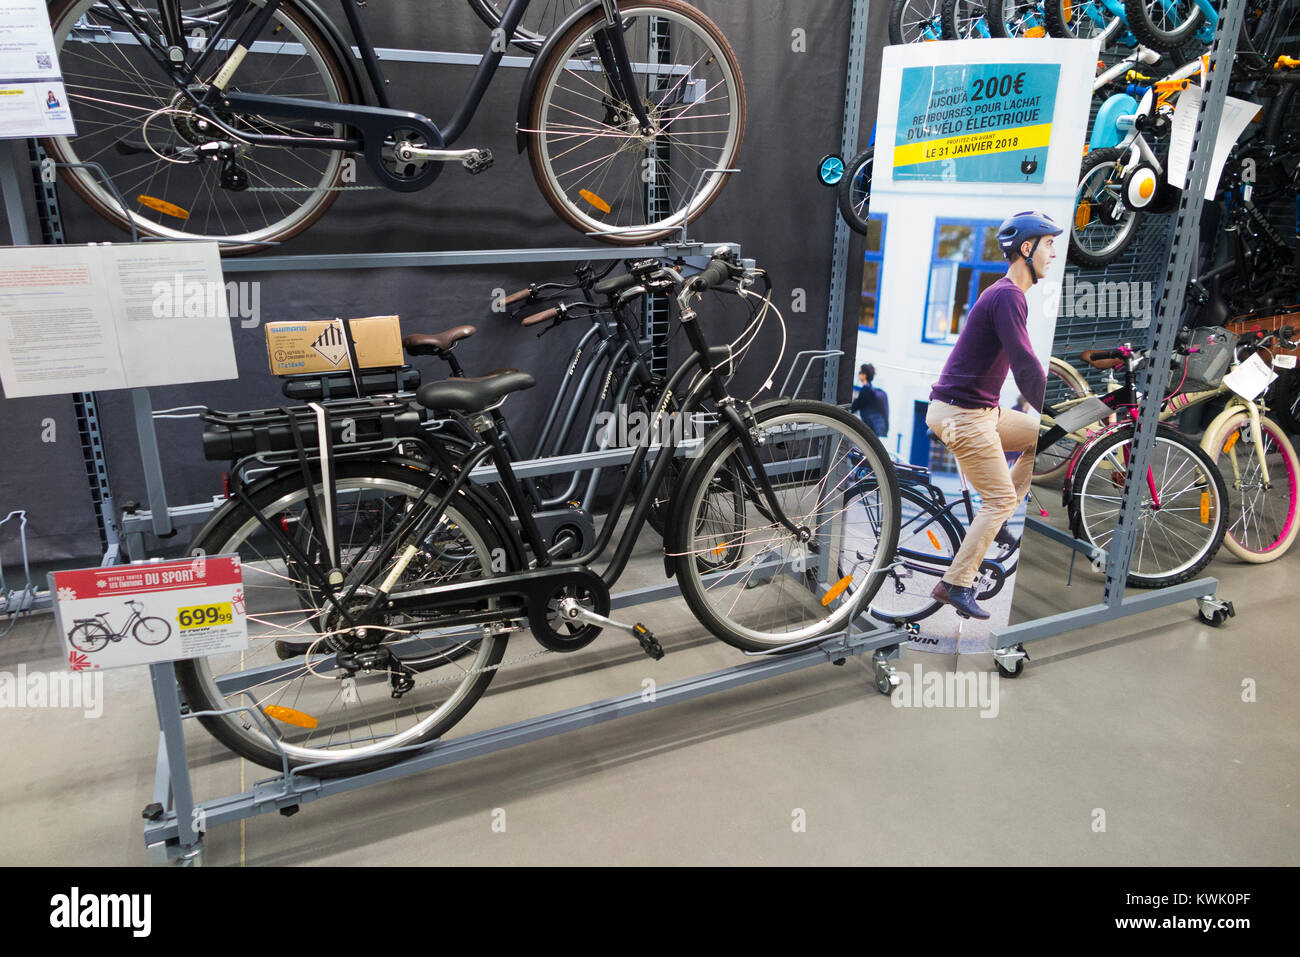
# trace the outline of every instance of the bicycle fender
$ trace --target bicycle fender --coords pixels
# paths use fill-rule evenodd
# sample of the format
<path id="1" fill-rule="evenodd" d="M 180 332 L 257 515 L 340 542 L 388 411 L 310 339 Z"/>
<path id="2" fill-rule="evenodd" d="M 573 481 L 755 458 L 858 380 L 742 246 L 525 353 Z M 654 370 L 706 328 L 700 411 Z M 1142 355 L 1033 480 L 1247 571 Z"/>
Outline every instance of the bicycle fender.
<path id="1" fill-rule="evenodd" d="M 516 130 L 517 152 L 522 154 L 527 147 L 527 134 L 520 131 L 527 127 L 529 109 L 535 89 L 540 78 L 540 66 L 546 59 L 559 40 L 578 20 L 602 6 L 601 0 L 592 0 L 577 9 L 559 25 L 549 33 L 543 45 L 535 57 L 527 73 L 521 90 L 517 113 Z"/>
<path id="2" fill-rule="evenodd" d="M 330 47 L 330 51 L 345 70 L 345 80 L 352 103 L 374 105 L 378 103 L 368 85 L 362 82 L 356 59 L 349 44 L 338 27 L 321 9 L 313 0 L 288 0 L 287 5 L 296 8 L 324 38 Z"/>
<path id="3" fill-rule="evenodd" d="M 1113 147 L 1118 146 L 1124 135 L 1124 131 L 1119 130 L 1116 124 L 1118 116 L 1137 113 L 1139 105 L 1137 99 L 1125 93 L 1117 93 L 1108 98 L 1101 106 L 1094 121 L 1093 130 L 1089 145 L 1090 150 Z"/>
<path id="4" fill-rule="evenodd" d="M 666 576 L 670 579 L 674 577 L 675 571 L 672 556 L 682 548 L 680 540 L 676 533 L 678 510 L 683 507 L 681 503 L 683 496 L 674 494 L 670 499 L 668 515 L 665 526 L 664 549 L 664 560 Z M 707 460 L 711 451 L 730 436 L 729 430 L 718 427 L 705 441 L 692 458 L 677 487 L 679 489 L 689 488 L 691 482 Z M 752 405 L 752 412 L 756 417 L 767 408 L 784 403 L 786 399 L 775 399 Z"/>

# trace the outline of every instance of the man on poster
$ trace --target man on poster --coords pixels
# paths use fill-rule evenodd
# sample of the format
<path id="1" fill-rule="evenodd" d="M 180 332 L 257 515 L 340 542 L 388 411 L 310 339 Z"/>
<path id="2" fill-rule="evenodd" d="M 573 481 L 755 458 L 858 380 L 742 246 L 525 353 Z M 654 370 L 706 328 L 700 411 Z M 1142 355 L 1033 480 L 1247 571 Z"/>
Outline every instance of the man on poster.
<path id="1" fill-rule="evenodd" d="M 925 424 L 954 455 L 971 486 L 980 494 L 982 504 L 946 574 L 931 592 L 934 599 L 952 606 L 961 617 L 985 620 L 991 616 L 975 602 L 974 581 L 986 552 L 995 540 L 1011 542 L 1005 525 L 1027 493 L 1032 476 L 1033 454 L 1039 432 L 1037 416 L 999 407 L 999 396 L 1009 370 L 1026 402 L 1037 412 L 1041 412 L 1045 389 L 1045 374 L 1028 337 L 1026 292 L 1042 277 L 1055 257 L 1054 238 L 1063 232 L 1049 216 L 1038 212 L 1022 212 L 1005 220 L 997 232 L 998 244 L 1011 263 L 1006 276 L 989 286 L 971 309 L 932 393 Z M 1013 466 L 1008 467 L 1005 453 L 1020 453 Z"/>

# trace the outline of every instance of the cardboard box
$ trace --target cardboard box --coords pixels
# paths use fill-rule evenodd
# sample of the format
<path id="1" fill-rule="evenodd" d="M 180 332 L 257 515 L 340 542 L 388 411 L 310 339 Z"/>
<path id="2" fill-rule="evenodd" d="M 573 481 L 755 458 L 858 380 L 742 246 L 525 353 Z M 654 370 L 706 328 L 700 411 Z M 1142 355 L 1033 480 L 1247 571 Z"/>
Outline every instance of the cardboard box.
<path id="1" fill-rule="evenodd" d="M 1300 334 L 1300 311 L 1294 305 L 1280 310 L 1271 310 L 1272 314 L 1258 313 L 1236 318 L 1226 324 L 1228 329 L 1244 337 L 1249 337 L 1256 331 L 1274 332 L 1288 325 Z M 1300 349 L 1287 349 L 1273 343 L 1268 350 L 1274 355 L 1293 355 L 1300 356 Z"/>
<path id="2" fill-rule="evenodd" d="M 347 343 L 344 337 L 344 320 L 272 321 L 266 324 L 267 350 L 272 373 L 279 376 L 344 371 L 351 368 Z M 404 365 L 399 316 L 370 317 L 346 320 L 354 343 L 359 368 L 394 368 Z"/>

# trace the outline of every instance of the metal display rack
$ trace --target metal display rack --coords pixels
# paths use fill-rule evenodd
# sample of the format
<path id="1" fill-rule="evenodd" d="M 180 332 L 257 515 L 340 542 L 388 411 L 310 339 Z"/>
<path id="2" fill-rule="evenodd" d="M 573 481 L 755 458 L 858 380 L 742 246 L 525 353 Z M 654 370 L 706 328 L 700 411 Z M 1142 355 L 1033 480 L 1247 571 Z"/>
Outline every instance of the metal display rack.
<path id="1" fill-rule="evenodd" d="M 344 778 L 314 778 L 310 767 L 290 770 L 257 783 L 242 793 L 195 803 L 182 722 L 197 715 L 185 713 L 171 662 L 150 666 L 160 735 L 152 805 L 145 809 L 144 837 L 153 861 L 200 862 L 204 829 L 273 811 L 288 815 L 310 801 L 435 768 L 518 745 L 825 663 L 843 664 L 848 657 L 870 653 L 877 688 L 886 694 L 897 681 L 892 663 L 908 633 L 889 626 L 862 631 L 852 629 L 799 652 L 755 657 L 754 661 L 664 686 L 648 701 L 638 691 L 458 738 L 413 746 L 409 757 L 387 768 Z M 1211 603 L 1218 583 L 1210 578 L 1132 598 L 1123 597 L 1138 503 L 1129 493 L 1150 457 L 1158 401 L 1144 372 L 1142 409 L 1114 547 L 1108 557 L 1104 604 L 992 631 L 990 643 L 1000 664 L 1019 664 L 1024 654 L 1013 645 L 1194 598 Z M 481 264 L 683 255 L 706 250 L 705 243 L 685 247 L 665 244 L 634 249 L 568 248 L 319 256 L 271 256 L 225 264 L 230 272 Z M 1171 353 L 1195 240 L 1200 204 L 1187 198 L 1202 196 L 1227 81 L 1227 68 L 1210 74 L 1195 143 L 1190 185 L 1183 197 L 1169 265 L 1153 330 L 1156 357 L 1148 368 L 1165 368 Z M 136 420 L 150 482 L 150 510 L 130 517 L 122 532 L 128 540 L 149 530 L 163 535 L 206 514 L 212 505 L 174 507 L 167 505 L 148 390 L 136 390 Z M 826 344 L 822 397 L 835 402 L 849 240 L 847 227 L 836 217 Z M 853 0 L 842 148 L 845 155 L 854 155 L 861 102 L 869 1 Z M 1230 63 L 1242 14 L 1243 0 L 1229 0 L 1228 15 L 1221 20 L 1212 55 L 1212 63 Z M 675 582 L 614 594 L 613 608 L 671 597 L 678 592 Z M 105 529 L 112 530 L 112 495 L 101 469 L 93 477 L 102 494 L 96 501 Z M 525 463 L 520 469 L 530 475 L 573 468 L 573 456 Z M 631 450 L 614 449 L 580 458 L 584 466 L 627 461 Z M 86 422 L 102 463 L 102 439 L 94 413 Z M 8 178 L 0 168 L 6 203 L 11 200 Z M 233 674 L 222 681 L 237 683 L 241 677 Z M 106 556 L 116 542 L 105 540 Z"/>

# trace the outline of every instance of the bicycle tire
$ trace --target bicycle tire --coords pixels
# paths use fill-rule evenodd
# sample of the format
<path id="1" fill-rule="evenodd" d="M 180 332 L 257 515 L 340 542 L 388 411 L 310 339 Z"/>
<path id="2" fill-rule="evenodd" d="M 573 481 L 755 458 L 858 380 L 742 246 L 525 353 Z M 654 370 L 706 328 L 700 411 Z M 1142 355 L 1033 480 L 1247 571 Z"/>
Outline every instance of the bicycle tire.
<path id="1" fill-rule="evenodd" d="M 1171 15 L 1180 20 L 1174 27 L 1167 26 L 1164 17 L 1158 25 L 1150 12 L 1151 0 L 1124 0 L 1125 15 L 1129 27 L 1140 43 L 1161 53 L 1173 53 L 1183 43 L 1191 38 L 1201 26 L 1203 18 L 1202 10 L 1191 0 L 1154 0 L 1162 4 L 1176 5 L 1181 3 L 1184 7 Z"/>
<path id="2" fill-rule="evenodd" d="M 1165 538 L 1158 540 L 1146 515 L 1162 513 L 1152 508 L 1147 481 L 1139 482 L 1143 499 L 1139 509 L 1128 582 L 1132 587 L 1163 588 L 1193 579 L 1212 560 L 1222 544 L 1228 523 L 1228 494 L 1224 478 L 1208 454 L 1186 436 L 1165 427 L 1157 431 L 1150 464 L 1167 525 L 1188 520 L 1176 511 L 1197 510 L 1201 520 L 1188 527 L 1177 525 L 1178 533 L 1160 529 Z M 1099 436 L 1082 455 L 1074 475 L 1069 504 L 1070 526 L 1075 536 L 1105 550 L 1114 532 L 1113 516 L 1117 516 L 1134 428 L 1128 424 Z M 1192 533 L 1192 527 L 1208 529 L 1208 534 L 1198 533 L 1190 548 L 1157 562 L 1161 548 L 1178 551 L 1175 536 Z M 1185 489 L 1172 489 L 1176 481 L 1190 481 Z M 1170 457 L 1182 456 L 1182 461 L 1170 465 Z M 1103 497 L 1094 487 L 1113 493 Z M 1099 485 L 1089 486 L 1095 477 Z M 1110 477 L 1100 476 L 1103 468 Z"/>
<path id="3" fill-rule="evenodd" d="M 71 167 L 61 170 L 60 181 L 66 183 L 95 213 L 118 228 L 164 239 L 209 239 L 222 241 L 221 255 L 243 255 L 292 238 L 313 225 L 335 201 L 344 170 L 342 152 L 263 147 L 248 150 L 240 157 L 249 184 L 276 192 L 266 194 L 222 187 L 215 164 L 203 160 L 175 162 L 159 158 L 151 162 L 153 173 L 140 177 L 139 151 L 149 151 L 151 134 L 157 149 L 187 151 L 205 139 L 198 127 L 179 112 L 171 124 L 145 118 L 156 110 L 171 109 L 166 91 L 175 90 L 168 76 L 153 77 L 148 56 L 128 57 L 139 45 L 108 43 L 117 56 L 112 58 L 93 43 L 97 57 L 82 57 L 69 39 L 78 23 L 111 28 L 111 18 L 98 25 L 92 19 L 111 15 L 93 9 L 96 0 L 60 0 L 49 8 L 55 44 L 63 67 L 68 98 L 77 109 L 79 136 L 46 138 L 41 145 L 57 163 L 79 163 L 89 156 L 103 165 L 130 209 L 126 211 L 90 169 Z M 284 90 L 285 76 L 294 64 L 263 81 L 279 95 L 304 95 L 344 104 L 353 102 L 346 68 L 335 57 L 331 47 L 294 0 L 285 0 L 274 22 L 302 47 L 311 72 L 291 76 L 306 89 Z M 242 64 L 236 80 L 254 79 L 270 56 L 259 59 L 250 54 Z M 224 118 L 233 126 L 276 126 L 275 120 L 232 114 Z M 286 171 L 268 158 L 281 152 L 292 155 L 292 168 Z M 105 98 L 105 91 L 125 90 L 126 106 Z M 128 95 L 137 88 L 145 104 L 139 107 Z M 262 215 L 269 221 L 250 226 L 246 218 Z M 97 74 L 116 70 L 121 74 L 114 82 Z M 122 108 L 140 113 L 119 122 Z M 335 124 L 335 135 L 342 135 L 342 125 Z"/>
<path id="4" fill-rule="evenodd" d="M 1043 12 L 1046 29 L 1050 36 L 1063 39 L 1088 39 L 1102 32 L 1114 17 L 1106 7 L 1093 0 L 1088 0 L 1092 10 L 1105 22 L 1099 23 L 1085 11 L 1078 10 L 1081 5 L 1071 0 L 1043 0 Z"/>
<path id="5" fill-rule="evenodd" d="M 846 169 L 846 174 L 841 180 L 836 189 L 838 206 L 845 221 L 852 230 L 862 235 L 867 235 L 869 230 L 870 201 L 871 183 L 874 159 L 874 147 L 869 147 L 856 155 Z"/>
<path id="6" fill-rule="evenodd" d="M 1113 191 L 1121 190 L 1121 184 L 1114 174 L 1124 153 L 1119 148 L 1110 147 L 1090 151 L 1081 164 L 1074 217 L 1071 223 L 1068 250 L 1068 260 L 1079 265 L 1097 268 L 1107 265 L 1118 259 L 1137 236 L 1139 213 L 1125 208 L 1119 195 L 1108 195 Z M 1095 198 L 1102 191 L 1106 192 L 1108 201 L 1118 205 L 1110 208 L 1123 210 L 1121 217 L 1113 224 L 1120 227 L 1118 236 L 1107 243 L 1098 252 L 1084 245 L 1079 232 L 1093 223 L 1095 199 L 1080 199 L 1081 195 L 1094 171 L 1106 164 L 1110 164 L 1112 170 L 1093 192 Z M 1113 218 L 1113 211 L 1102 214 Z M 1111 225 L 1102 220 L 1097 221 L 1102 225 Z M 1080 225 L 1081 216 L 1085 221 Z"/>
<path id="7" fill-rule="evenodd" d="M 1022 37 L 1037 38 L 1047 36 L 1047 31 L 1045 26 L 1042 0 L 986 0 L 984 5 L 985 13 L 985 21 L 992 38 L 1018 38 Z"/>
<path id="8" fill-rule="evenodd" d="M 1289 370 L 1283 370 L 1272 387 L 1268 405 L 1273 418 L 1289 435 L 1300 435 L 1300 368 Z"/>
<path id="9" fill-rule="evenodd" d="M 741 460 L 740 441 L 729 429 L 719 428 L 705 443 L 684 484 L 675 517 L 673 540 L 681 546 L 672 556 L 683 597 L 698 620 L 720 640 L 746 651 L 780 651 L 784 645 L 804 644 L 842 629 L 868 605 L 883 582 L 883 570 L 896 552 L 899 530 L 899 488 L 892 464 L 879 440 L 853 415 L 835 406 L 810 400 L 777 401 L 754 410 L 755 426 L 764 437 L 757 447 L 766 459 L 761 462 L 789 518 L 809 536 L 800 541 L 789 530 L 774 524 L 747 463 L 745 469 L 747 515 L 752 508 L 757 525 L 697 536 L 697 521 L 704 498 L 716 475 Z M 863 470 L 877 482 L 880 519 L 869 527 L 839 522 L 848 509 L 835 509 L 820 520 L 823 510 L 837 501 L 843 477 L 827 491 L 822 485 L 848 466 L 854 455 L 860 456 L 859 475 Z M 852 562 L 853 571 L 825 589 L 812 565 L 830 563 L 833 556 L 816 554 L 823 541 L 864 545 L 854 551 L 870 550 L 869 563 Z M 694 555 L 716 551 L 719 546 L 739 549 L 722 576 L 705 585 Z M 792 615 L 806 611 L 812 621 L 788 627 Z M 835 556 L 832 575 L 842 570 L 843 550 Z M 780 462 L 766 461 L 784 454 L 792 457 Z"/>
<path id="10" fill-rule="evenodd" d="M 891 44 L 900 44 L 920 42 L 933 42 L 942 39 L 942 0 L 894 0 L 890 10 L 888 27 Z M 910 13 L 909 8 L 915 8 L 915 13 Z"/>
<path id="11" fill-rule="evenodd" d="M 92 622 L 83 622 L 75 625 L 68 635 L 69 643 L 78 650 L 88 653 L 94 653 L 101 650 L 111 642 L 111 635 L 105 627 Z"/>
<path id="12" fill-rule="evenodd" d="M 261 724 L 274 731 L 288 754 L 290 768 L 324 761 L 312 774 L 323 777 L 350 775 L 389 765 L 405 756 L 391 749 L 440 738 L 463 717 L 485 691 L 504 655 L 506 638 L 469 625 L 471 635 L 462 645 L 474 646 L 474 662 L 444 702 L 403 730 L 398 725 L 416 706 L 419 685 L 398 705 L 389 700 L 385 677 L 359 675 L 353 689 L 357 696 L 355 715 L 333 714 L 325 748 L 289 739 L 297 726 L 267 713 L 268 700 L 324 721 L 332 713 L 317 715 L 310 705 L 323 700 L 331 710 L 340 692 L 337 678 L 328 678 L 326 689 L 310 681 L 307 661 L 283 674 L 303 679 L 290 695 L 269 686 L 280 677 L 262 681 L 254 700 L 262 722 L 242 714 L 199 717 L 203 727 L 235 753 L 265 767 L 280 770 L 282 758 Z M 273 640 L 287 638 L 282 618 L 272 617 L 278 601 L 291 600 L 298 609 L 302 591 L 280 585 L 274 567 L 279 555 L 268 556 L 252 544 L 261 527 L 246 506 L 236 503 L 218 512 L 200 532 L 193 543 L 206 554 L 240 553 L 250 621 L 280 623 L 251 637 L 249 649 L 230 662 L 203 657 L 177 662 L 177 677 L 192 711 L 213 711 L 249 703 L 241 696 L 229 701 L 218 688 L 214 672 L 226 666 L 241 671 L 272 663 L 279 669 L 290 668 L 276 656 Z M 469 578 L 521 569 L 524 563 L 512 536 L 500 529 L 489 499 L 468 487 L 455 496 L 446 514 L 446 533 L 466 536 L 480 565 L 466 570 Z M 422 493 L 429 473 L 393 462 L 338 462 L 339 516 L 343 516 L 353 493 L 360 504 L 366 491 L 378 496 L 378 507 L 385 507 L 383 496 L 395 496 L 398 506 Z M 248 493 L 254 505 L 272 520 L 293 518 L 306 495 L 301 476 L 291 471 L 269 477 Z M 382 721 L 392 721 L 394 731 L 385 738 L 350 748 L 346 739 L 339 747 L 329 747 L 341 721 L 345 739 L 353 722 L 364 720 L 369 727 L 382 706 L 393 709 Z M 456 655 L 416 648 L 413 654 L 452 659 Z M 435 682 L 425 684 L 423 694 L 436 701 Z M 302 632 L 302 641 L 316 641 L 319 635 L 312 629 Z M 360 700 L 364 689 L 375 692 L 368 702 Z M 420 574 L 413 563 L 403 577 Z M 258 564 L 270 564 L 265 574 L 258 574 Z"/>
<path id="13" fill-rule="evenodd" d="M 629 174 L 616 174 L 619 191 L 612 203 L 605 193 L 605 183 L 620 152 L 636 153 L 621 149 L 584 163 L 587 153 L 565 160 L 576 149 L 604 149 L 612 136 L 634 137 L 631 132 L 607 132 L 621 123 L 634 124 L 635 120 L 590 121 L 599 125 L 586 132 L 574 123 L 575 110 L 558 104 L 554 110 L 565 119 L 548 133 L 548 116 L 553 98 L 562 93 L 574 94 L 561 83 L 574 50 L 605 21 L 599 8 L 572 25 L 559 39 L 540 67 L 529 113 L 528 137 L 530 166 L 543 197 L 561 219 L 580 232 L 596 234 L 596 238 L 611 245 L 638 245 L 673 235 L 708 209 L 728 182 L 730 174 L 707 171 L 734 168 L 744 135 L 746 120 L 746 99 L 739 63 L 728 41 L 712 20 L 682 0 L 627 0 L 620 4 L 627 32 L 638 31 L 633 40 L 640 40 L 639 27 L 626 27 L 642 15 L 649 19 L 682 25 L 705 50 L 706 68 L 718 70 L 721 78 L 705 89 L 704 99 L 692 101 L 665 122 L 653 136 L 655 149 L 672 148 L 674 140 L 722 133 L 723 145 L 715 146 L 693 139 L 685 148 L 706 159 L 706 166 L 692 174 L 670 167 L 663 191 L 673 212 L 652 222 L 620 223 L 599 219 L 587 209 L 608 216 L 648 219 L 643 176 L 659 176 L 656 157 L 629 155 Z M 665 133 L 669 126 L 682 121 L 720 123 L 725 114 L 726 130 L 693 130 L 688 122 L 673 133 Z M 560 179 L 597 164 L 590 177 L 570 186 L 561 186 Z M 707 107 L 727 113 L 689 115 L 695 104 L 711 100 L 729 105 Z M 651 107 L 652 119 L 663 119 L 675 104 L 666 101 L 662 107 Z M 555 166 L 555 161 L 578 164 L 561 173 Z M 625 112 L 612 99 L 604 111 Z M 548 135 L 556 139 L 557 154 L 552 158 Z M 672 199 L 673 190 L 691 190 L 691 194 Z M 636 194 L 622 202 L 629 183 Z M 608 100 L 606 92 L 582 77 Z M 705 185 L 694 191 L 697 175 Z M 594 96 L 577 93 L 579 99 L 593 100 Z M 575 145 L 570 141 L 585 136 L 585 142 Z M 687 184 L 673 184 L 674 176 Z M 572 188 L 576 198 L 565 195 Z"/>
<path id="14" fill-rule="evenodd" d="M 906 578 L 916 579 L 917 568 L 926 564 L 919 556 L 928 554 L 932 550 L 946 556 L 950 562 L 959 549 L 964 538 L 964 531 L 956 520 L 930 497 L 904 484 L 900 484 L 900 528 L 895 560 L 905 562 L 904 574 L 894 566 L 887 571 L 869 609 L 872 618 L 885 623 L 904 622 L 915 623 L 933 615 L 944 604 L 929 597 L 933 587 L 927 579 L 917 594 L 915 611 L 888 605 L 907 592 Z M 941 580 L 945 569 L 942 565 L 935 565 L 934 585 Z M 924 529 L 920 529 L 918 524 L 925 516 L 934 516 L 936 520 Z M 909 519 L 909 505 L 916 509 L 916 518 Z M 915 558 L 907 552 L 916 552 Z"/>
<path id="15" fill-rule="evenodd" d="M 1274 561 L 1286 553 L 1293 544 L 1300 529 L 1300 458 L 1280 425 L 1261 413 L 1259 418 L 1272 488 L 1285 489 L 1286 501 L 1276 498 L 1269 506 L 1253 444 L 1241 430 L 1251 424 L 1249 411 L 1241 408 L 1221 422 L 1212 434 L 1207 432 L 1203 442 L 1216 464 L 1228 456 L 1234 465 L 1230 471 L 1220 466 L 1229 490 L 1230 519 L 1224 540 L 1224 548 L 1244 562 L 1258 564 Z"/>
<path id="16" fill-rule="evenodd" d="M 165 619 L 155 616 L 148 616 L 138 620 L 132 630 L 133 638 L 138 642 L 145 645 L 156 645 L 164 643 L 171 635 L 172 629 L 171 623 Z M 149 639 L 142 637 L 142 628 L 149 633 Z M 157 622 L 156 626 L 146 626 L 146 622 Z M 160 632 L 163 637 L 156 637 Z"/>
<path id="17" fill-rule="evenodd" d="M 990 34 L 983 3 L 979 0 L 944 0 L 941 8 L 940 19 L 943 39 L 947 40 L 983 38 Z"/>
<path id="18" fill-rule="evenodd" d="M 1080 443 L 1067 435 L 1042 452 L 1035 452 L 1032 481 L 1037 484 L 1053 483 L 1063 478 Z M 1059 394 L 1066 393 L 1068 398 L 1083 398 L 1094 393 L 1086 379 L 1072 365 L 1052 355 L 1049 362 L 1045 403 L 1050 404 L 1058 399 Z M 1046 431 L 1054 424 L 1045 409 L 1040 422 L 1040 431 Z M 1057 392 L 1053 392 L 1053 376 L 1060 381 Z"/>

